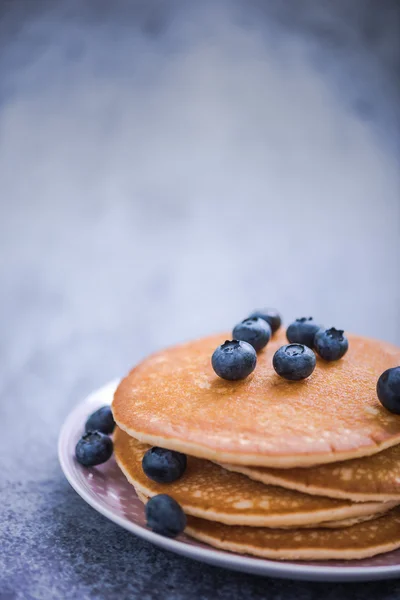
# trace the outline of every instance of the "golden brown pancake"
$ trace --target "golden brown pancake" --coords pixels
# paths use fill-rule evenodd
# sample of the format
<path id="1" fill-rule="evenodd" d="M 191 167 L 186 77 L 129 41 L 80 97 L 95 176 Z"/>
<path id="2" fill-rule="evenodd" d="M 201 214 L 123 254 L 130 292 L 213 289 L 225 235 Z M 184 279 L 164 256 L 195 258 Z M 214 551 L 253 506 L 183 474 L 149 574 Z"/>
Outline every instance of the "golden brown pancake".
<path id="1" fill-rule="evenodd" d="M 199 540 L 217 548 L 243 554 L 249 554 L 269 559 L 282 560 L 348 560 L 365 558 L 395 550 L 400 547 L 400 508 L 395 508 L 379 518 L 340 529 L 317 528 L 299 529 L 274 529 L 259 527 L 250 527 L 217 523 L 199 518 L 188 516 L 185 533 Z M 145 505 L 149 498 L 137 490 L 138 497 Z"/>
<path id="2" fill-rule="evenodd" d="M 369 457 L 307 468 L 283 469 L 274 469 L 262 467 L 248 467 L 240 465 L 222 465 L 226 469 L 242 473 L 255 480 L 267 484 L 277 485 L 309 494 L 319 495 L 334 498 L 345 498 L 357 502 L 368 502 L 375 501 L 386 502 L 390 500 L 396 500 L 400 503 L 400 444 Z"/>
<path id="3" fill-rule="evenodd" d="M 400 442 L 400 417 L 387 411 L 376 398 L 376 381 L 383 371 L 400 363 L 400 349 L 389 344 L 349 334 L 349 351 L 340 361 L 328 362 L 318 359 L 315 371 L 309 378 L 300 382 L 288 382 L 277 375 L 272 366 L 273 353 L 285 342 L 284 333 L 276 335 L 259 355 L 256 369 L 247 379 L 235 382 L 221 380 L 211 368 L 211 356 L 216 347 L 230 336 L 218 335 L 191 342 L 156 353 L 139 364 L 120 384 L 115 394 L 112 407 L 115 420 L 123 430 L 145 443 L 172 449 L 218 462 L 284 468 L 323 464 L 372 455 Z"/>
<path id="4" fill-rule="evenodd" d="M 229 524 L 270 527 L 287 527 L 312 525 L 340 521 L 339 527 L 353 523 L 353 519 L 365 519 L 393 508 L 397 502 L 381 503 L 353 503 L 347 500 L 337 500 L 309 495 L 275 486 L 267 486 L 240 474 L 228 471 L 212 462 L 188 456 L 187 468 L 183 476 L 177 481 L 167 484 L 160 484 L 153 481 L 146 476 L 142 468 L 142 459 L 149 446 L 141 443 L 117 428 L 114 435 L 114 453 L 118 464 L 125 475 L 138 491 L 148 497 L 164 493 L 173 497 L 182 507 L 186 514 Z"/>
<path id="5" fill-rule="evenodd" d="M 323 528 L 342 528 L 352 526 L 356 524 L 375 519 L 389 511 L 385 511 L 382 513 L 377 513 L 376 515 L 364 516 L 350 519 L 346 519 L 339 521 L 328 522 L 320 523 L 316 525 L 305 525 L 299 526 L 294 528 L 295 530 L 307 528 L 316 528 L 314 527 Z M 138 497 L 145 505 L 149 499 L 149 497 L 145 495 L 133 486 Z M 282 529 L 294 529 L 292 528 L 279 528 Z"/>
<path id="6" fill-rule="evenodd" d="M 193 537 L 218 548 L 240 553 L 250 554 L 266 558 L 284 560 L 319 560 L 342 559 L 360 559 L 391 551 L 400 547 L 400 509 L 396 508 L 377 519 L 358 524 L 342 529 L 319 529 L 285 530 L 239 526 L 230 526 L 192 517 L 188 517 L 186 533 Z"/>

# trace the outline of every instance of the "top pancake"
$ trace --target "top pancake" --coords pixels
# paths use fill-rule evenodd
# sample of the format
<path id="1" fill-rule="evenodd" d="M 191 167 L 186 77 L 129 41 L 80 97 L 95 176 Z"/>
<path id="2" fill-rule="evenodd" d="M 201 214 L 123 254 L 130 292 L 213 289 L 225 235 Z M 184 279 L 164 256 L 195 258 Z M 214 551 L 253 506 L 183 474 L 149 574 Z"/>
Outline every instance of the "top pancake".
<path id="1" fill-rule="evenodd" d="M 387 343 L 349 335 L 349 352 L 339 361 L 329 363 L 318 358 L 315 371 L 308 379 L 298 382 L 288 382 L 277 375 L 272 366 L 273 353 L 286 341 L 283 332 L 279 332 L 258 356 L 257 368 L 246 380 L 231 382 L 220 379 L 211 368 L 211 356 L 216 347 L 230 337 L 225 334 L 205 338 L 170 348 L 152 355 L 132 370 L 117 388 L 112 405 L 114 417 L 119 427 L 142 442 L 176 450 L 199 457 L 225 463 L 286 468 L 317 465 L 371 455 L 400 442 L 400 417 L 385 410 L 376 397 L 376 383 L 379 376 L 386 369 L 400 364 L 400 349 Z"/>

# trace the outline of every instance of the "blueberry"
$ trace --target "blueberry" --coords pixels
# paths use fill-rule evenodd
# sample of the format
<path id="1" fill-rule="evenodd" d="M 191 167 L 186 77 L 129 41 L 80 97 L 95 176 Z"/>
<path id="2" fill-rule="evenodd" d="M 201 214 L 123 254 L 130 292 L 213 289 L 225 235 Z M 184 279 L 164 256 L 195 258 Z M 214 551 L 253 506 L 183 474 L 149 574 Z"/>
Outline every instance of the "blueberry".
<path id="1" fill-rule="evenodd" d="M 265 347 L 269 341 L 271 336 L 271 327 L 265 320 L 257 317 L 253 317 L 244 320 L 235 327 L 232 332 L 233 338 L 239 340 L 247 342 L 252 345 L 255 350 L 258 351 Z"/>
<path id="2" fill-rule="evenodd" d="M 113 416 L 110 406 L 103 406 L 93 413 L 90 416 L 86 422 L 85 427 L 85 432 L 92 431 L 99 431 L 106 434 L 110 434 L 114 431 L 115 423 Z"/>
<path id="3" fill-rule="evenodd" d="M 272 333 L 275 333 L 280 327 L 282 323 L 282 319 L 280 314 L 274 309 L 270 308 L 264 308 L 266 309 L 255 310 L 248 318 L 260 318 L 266 321 L 271 327 Z"/>
<path id="4" fill-rule="evenodd" d="M 160 494 L 149 499 L 146 505 L 145 510 L 147 526 L 156 533 L 167 537 L 174 538 L 183 532 L 186 526 L 186 517 L 180 505 L 171 497 L 165 494 Z"/>
<path id="5" fill-rule="evenodd" d="M 238 380 L 246 378 L 255 368 L 257 360 L 256 352 L 252 346 L 247 342 L 234 340 L 230 341 L 227 340 L 215 350 L 212 356 L 212 366 L 217 375 L 222 378 L 228 380 Z"/>
<path id="6" fill-rule="evenodd" d="M 377 384 L 377 394 L 380 401 L 387 410 L 395 414 L 400 414 L 400 366 L 387 369 L 379 378 Z"/>
<path id="7" fill-rule="evenodd" d="M 314 347 L 320 357 L 327 361 L 334 361 L 343 357 L 348 349 L 348 341 L 344 335 L 344 330 L 338 330 L 333 327 L 326 330 L 322 329 L 316 333 L 314 340 Z"/>
<path id="8" fill-rule="evenodd" d="M 291 343 L 296 343 L 303 344 L 309 347 L 309 348 L 313 348 L 315 334 L 320 330 L 322 326 L 317 324 L 312 317 L 304 317 L 296 319 L 293 323 L 292 322 L 289 326 L 286 333 L 288 341 Z"/>
<path id="9" fill-rule="evenodd" d="M 88 467 L 101 464 L 109 460 L 113 452 L 113 443 L 110 437 L 99 431 L 91 431 L 86 433 L 81 437 L 76 446 L 75 453 L 77 461 L 82 465 Z"/>
<path id="10" fill-rule="evenodd" d="M 295 381 L 305 379 L 311 375 L 316 365 L 316 358 L 314 352 L 307 346 L 300 344 L 289 344 L 278 349 L 274 355 L 273 360 L 273 366 L 278 375 L 288 380 Z"/>
<path id="11" fill-rule="evenodd" d="M 182 477 L 186 469 L 187 463 L 187 459 L 186 455 L 178 452 L 158 447 L 152 447 L 144 455 L 142 461 L 142 468 L 147 477 L 158 483 L 170 483 Z"/>

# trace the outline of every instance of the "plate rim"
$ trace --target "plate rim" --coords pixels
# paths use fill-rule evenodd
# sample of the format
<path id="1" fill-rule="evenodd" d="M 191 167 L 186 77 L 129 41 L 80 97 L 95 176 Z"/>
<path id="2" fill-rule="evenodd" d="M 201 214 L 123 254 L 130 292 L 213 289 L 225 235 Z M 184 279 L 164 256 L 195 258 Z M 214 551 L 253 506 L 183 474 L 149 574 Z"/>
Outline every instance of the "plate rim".
<path id="1" fill-rule="evenodd" d="M 116 378 L 91 392 L 81 402 L 74 406 L 65 419 L 59 433 L 57 446 L 58 458 L 61 468 L 68 482 L 78 495 L 95 510 L 119 526 L 139 537 L 157 546 L 183 556 L 212 565 L 263 576 L 314 581 L 368 581 L 400 577 L 400 565 L 353 567 L 323 566 L 294 563 L 290 561 L 276 561 L 232 553 L 212 548 L 205 548 L 189 544 L 185 542 L 161 536 L 116 514 L 96 500 L 75 477 L 65 457 L 64 447 L 70 431 L 78 416 L 83 417 L 89 413 L 91 404 L 98 402 L 98 396 L 114 391 L 121 379 Z"/>

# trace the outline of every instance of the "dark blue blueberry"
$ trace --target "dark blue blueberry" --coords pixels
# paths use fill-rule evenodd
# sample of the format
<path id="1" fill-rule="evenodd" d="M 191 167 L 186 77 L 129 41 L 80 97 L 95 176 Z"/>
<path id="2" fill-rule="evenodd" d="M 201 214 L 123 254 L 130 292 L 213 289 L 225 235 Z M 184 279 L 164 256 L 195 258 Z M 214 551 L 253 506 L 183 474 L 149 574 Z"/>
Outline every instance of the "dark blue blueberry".
<path id="1" fill-rule="evenodd" d="M 110 437 L 99 431 L 91 431 L 84 434 L 78 442 L 76 446 L 75 453 L 77 461 L 84 466 L 89 467 L 101 464 L 109 460 L 113 452 L 113 443 Z"/>
<path id="2" fill-rule="evenodd" d="M 227 340 L 215 350 L 212 356 L 212 366 L 217 375 L 222 378 L 228 380 L 240 380 L 246 378 L 255 368 L 257 361 L 256 351 L 248 342 L 235 340 L 229 341 Z"/>
<path id="3" fill-rule="evenodd" d="M 269 341 L 271 336 L 271 326 L 263 319 L 255 317 L 243 320 L 243 321 L 234 327 L 232 334 L 233 338 L 239 340 L 247 342 L 252 345 L 255 350 L 258 351 L 265 347 Z"/>
<path id="4" fill-rule="evenodd" d="M 90 415 L 85 425 L 85 431 L 99 431 L 106 434 L 110 434 L 114 431 L 115 423 L 113 416 L 110 406 L 103 406 Z"/>
<path id="5" fill-rule="evenodd" d="M 348 349 L 348 341 L 343 330 L 338 330 L 333 327 L 326 330 L 323 329 L 317 332 L 314 338 L 314 347 L 320 357 L 327 361 L 334 361 L 343 357 Z"/>
<path id="6" fill-rule="evenodd" d="M 377 394 L 380 401 L 387 410 L 395 414 L 400 414 L 400 366 L 386 370 L 379 378 L 377 384 Z"/>
<path id="7" fill-rule="evenodd" d="M 316 323 L 312 317 L 303 317 L 297 319 L 292 323 L 289 326 L 286 333 L 288 341 L 291 343 L 296 343 L 303 344 L 309 347 L 309 348 L 313 348 L 315 334 L 323 327 Z"/>
<path id="8" fill-rule="evenodd" d="M 270 308 L 263 309 L 257 310 L 250 314 L 248 318 L 262 318 L 270 325 L 272 333 L 275 333 L 280 327 L 282 323 L 282 319 L 280 314 L 274 309 Z"/>
<path id="9" fill-rule="evenodd" d="M 187 463 L 187 459 L 186 455 L 178 452 L 158 447 L 152 447 L 144 455 L 142 461 L 142 468 L 147 477 L 158 483 L 170 483 L 182 477 L 186 469 Z"/>
<path id="10" fill-rule="evenodd" d="M 295 381 L 301 380 L 310 376 L 314 370 L 316 365 L 316 358 L 314 352 L 307 346 L 300 344 L 289 344 L 278 349 L 273 358 L 273 366 L 278 375 L 288 380 Z"/>
<path id="11" fill-rule="evenodd" d="M 156 533 L 167 537 L 174 538 L 183 532 L 186 526 L 186 517 L 180 505 L 171 497 L 165 494 L 160 494 L 149 499 L 146 505 L 145 510 L 147 526 Z"/>

